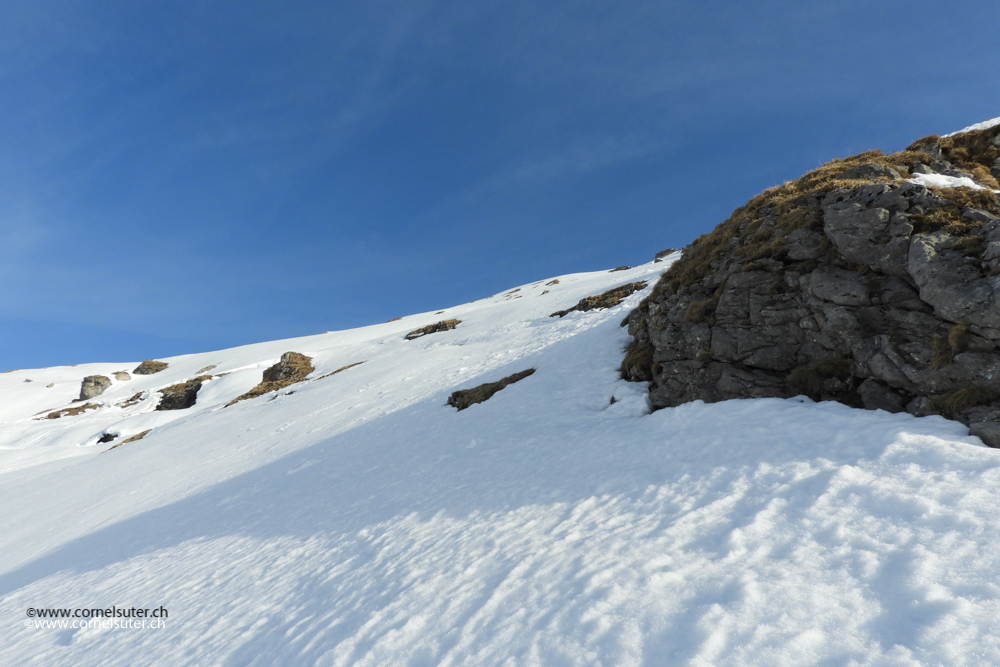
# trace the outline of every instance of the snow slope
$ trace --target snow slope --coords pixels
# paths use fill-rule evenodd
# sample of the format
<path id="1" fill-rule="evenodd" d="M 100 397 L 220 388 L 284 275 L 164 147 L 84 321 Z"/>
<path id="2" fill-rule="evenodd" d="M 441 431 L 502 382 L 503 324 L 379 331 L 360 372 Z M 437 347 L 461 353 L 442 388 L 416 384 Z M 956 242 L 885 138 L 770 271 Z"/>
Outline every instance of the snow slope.
<path id="1" fill-rule="evenodd" d="M 31 415 L 70 404 L 83 376 L 133 369 L 138 360 L 0 374 L 0 665 L 997 665 L 1000 657 L 1000 451 L 986 448 L 959 423 L 794 400 L 733 401 L 649 412 L 645 386 L 621 382 L 616 371 L 629 336 L 618 324 L 645 291 L 611 309 L 547 317 L 589 295 L 641 278 L 653 282 L 669 264 L 662 262 L 624 271 L 560 276 L 466 305 L 376 326 L 169 359 L 164 372 L 117 383 L 96 400 L 106 407 L 72 417 L 39 421 Z M 26 609 L 111 607 L 168 608 L 166 627 L 141 629 L 32 627 Z M 357 361 L 362 365 L 230 407 L 222 406 L 260 381 L 262 371 L 290 349 L 314 357 L 313 379 Z M 215 364 L 193 409 L 154 413 L 155 390 L 190 378 Z M 531 368 L 537 372 L 462 413 L 444 405 L 449 393 Z M 450 317 L 463 320 L 457 329 L 406 342 L 406 332 Z M 105 432 L 129 435 L 153 428 L 145 438 L 108 451 L 96 441 Z M 130 407 L 114 406 L 141 391 L 149 397 Z"/>

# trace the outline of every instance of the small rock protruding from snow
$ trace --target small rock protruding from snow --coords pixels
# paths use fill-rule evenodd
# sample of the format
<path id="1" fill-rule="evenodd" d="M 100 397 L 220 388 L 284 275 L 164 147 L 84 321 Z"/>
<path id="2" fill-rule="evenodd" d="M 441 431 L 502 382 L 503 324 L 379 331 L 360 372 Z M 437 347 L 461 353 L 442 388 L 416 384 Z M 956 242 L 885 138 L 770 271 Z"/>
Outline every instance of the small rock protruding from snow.
<path id="1" fill-rule="evenodd" d="M 462 321 L 457 319 L 451 319 L 438 322 L 434 324 L 423 327 L 410 332 L 405 337 L 406 340 L 413 340 L 431 334 L 450 330 L 455 328 Z"/>
<path id="2" fill-rule="evenodd" d="M 133 370 L 133 373 L 139 375 L 149 375 L 157 373 L 167 368 L 168 364 L 167 363 L 150 359 L 142 362 L 137 368 Z"/>

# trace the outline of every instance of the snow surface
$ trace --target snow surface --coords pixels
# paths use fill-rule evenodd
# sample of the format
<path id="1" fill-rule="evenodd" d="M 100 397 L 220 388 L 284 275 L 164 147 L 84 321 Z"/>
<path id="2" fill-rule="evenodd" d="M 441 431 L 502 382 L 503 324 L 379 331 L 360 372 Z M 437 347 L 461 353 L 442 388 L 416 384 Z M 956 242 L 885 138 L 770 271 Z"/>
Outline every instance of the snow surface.
<path id="1" fill-rule="evenodd" d="M 860 410 L 802 399 L 696 403 L 650 413 L 646 385 L 621 382 L 616 371 L 629 338 L 619 323 L 647 292 L 638 292 L 614 309 L 547 317 L 585 297 L 640 278 L 654 281 L 669 262 L 624 271 L 577 274 L 527 285 L 474 303 L 371 327 L 173 358 L 164 372 L 117 383 L 96 400 L 106 407 L 73 417 L 37 421 L 32 414 L 70 404 L 84 376 L 134 368 L 138 360 L 0 374 L 0 620 L 0 665 L 995 665 L 1000 659 L 1000 451 L 988 449 L 956 422 Z M 146 630 L 28 627 L 27 608 L 109 607 L 167 607 L 166 627 Z M 289 349 L 315 357 L 313 379 L 357 361 L 362 365 L 226 408 L 225 403 L 259 382 L 263 370 Z M 193 409 L 154 413 L 155 389 L 188 379 L 210 364 L 225 375 L 205 384 Z M 445 405 L 448 394 L 528 368 L 537 372 L 461 413 Z M 407 331 L 450 317 L 463 320 L 456 329 L 405 342 Z M 96 441 L 105 431 L 129 435 L 150 428 L 146 438 L 109 451 Z M 130 408 L 114 406 L 141 390 L 149 397 Z"/>
<path id="2" fill-rule="evenodd" d="M 1000 125 L 1000 117 L 998 117 L 993 119 L 974 124 L 961 130 L 944 135 L 943 136 L 948 137 L 967 132 L 988 129 Z"/>
<path id="3" fill-rule="evenodd" d="M 986 190 L 984 186 L 980 185 L 968 177 L 957 177 L 934 173 L 929 174 L 916 174 L 908 181 L 919 185 L 946 188 L 966 187 L 973 189 Z"/>

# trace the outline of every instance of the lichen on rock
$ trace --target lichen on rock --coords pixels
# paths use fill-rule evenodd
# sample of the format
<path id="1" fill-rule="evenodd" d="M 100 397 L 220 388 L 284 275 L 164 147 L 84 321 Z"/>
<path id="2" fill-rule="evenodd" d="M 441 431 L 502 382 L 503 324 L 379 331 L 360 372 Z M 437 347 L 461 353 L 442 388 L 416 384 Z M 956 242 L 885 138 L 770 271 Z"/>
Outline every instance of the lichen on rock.
<path id="1" fill-rule="evenodd" d="M 689 245 L 627 321 L 634 339 L 620 368 L 624 379 L 650 382 L 650 399 L 655 407 L 673 406 L 698 399 L 710 402 L 736 398 L 809 396 L 816 400 L 836 400 L 852 406 L 922 415 L 938 414 L 967 423 L 990 446 L 1000 446 L 1000 397 L 1000 204 L 993 166 L 1000 163 L 1000 127 L 945 138 L 929 137 L 894 155 L 874 151 L 827 164 L 801 178 L 758 195 L 717 228 Z M 982 189 L 928 187 L 905 179 L 913 174 L 930 172 L 972 178 Z"/>

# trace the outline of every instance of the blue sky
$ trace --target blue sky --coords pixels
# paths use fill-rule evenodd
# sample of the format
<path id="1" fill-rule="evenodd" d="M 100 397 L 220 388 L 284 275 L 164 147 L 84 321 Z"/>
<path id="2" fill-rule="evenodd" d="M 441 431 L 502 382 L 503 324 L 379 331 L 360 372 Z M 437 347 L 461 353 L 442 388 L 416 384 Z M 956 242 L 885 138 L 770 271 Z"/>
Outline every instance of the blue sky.
<path id="1" fill-rule="evenodd" d="M 0 8 L 0 369 L 161 357 L 382 322 L 396 316 L 454 305 L 548 276 L 643 263 L 665 247 L 682 247 L 758 192 L 836 157 L 870 149 L 899 150 L 916 138 L 999 116 L 1000 6 L 994 2 L 626 2 L 227 2 L 6 2 Z"/>

